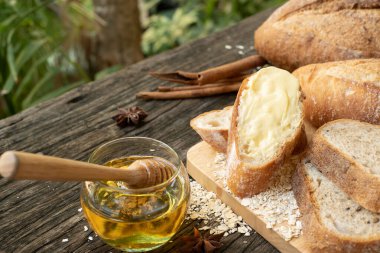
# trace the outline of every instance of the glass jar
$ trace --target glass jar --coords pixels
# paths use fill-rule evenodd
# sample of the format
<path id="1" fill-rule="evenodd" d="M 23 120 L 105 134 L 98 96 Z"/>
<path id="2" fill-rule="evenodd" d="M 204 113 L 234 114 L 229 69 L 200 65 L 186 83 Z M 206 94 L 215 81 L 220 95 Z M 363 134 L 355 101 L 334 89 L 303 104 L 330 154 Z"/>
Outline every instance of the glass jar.
<path id="1" fill-rule="evenodd" d="M 185 168 L 176 152 L 166 144 L 154 139 L 142 137 L 129 137 L 115 140 L 105 144 L 96 149 L 90 157 L 89 162 L 99 164 L 114 164 L 109 161 L 121 161 L 129 157 L 158 157 L 164 159 L 173 165 L 173 175 L 167 181 L 151 187 L 135 189 L 130 189 L 120 186 L 120 182 L 104 181 L 91 182 L 87 181 L 82 184 L 81 195 L 81 204 L 86 218 L 93 229 L 103 241 L 115 248 L 129 252 L 140 252 L 154 249 L 166 243 L 179 229 L 184 220 L 187 210 L 190 193 L 189 179 Z"/>

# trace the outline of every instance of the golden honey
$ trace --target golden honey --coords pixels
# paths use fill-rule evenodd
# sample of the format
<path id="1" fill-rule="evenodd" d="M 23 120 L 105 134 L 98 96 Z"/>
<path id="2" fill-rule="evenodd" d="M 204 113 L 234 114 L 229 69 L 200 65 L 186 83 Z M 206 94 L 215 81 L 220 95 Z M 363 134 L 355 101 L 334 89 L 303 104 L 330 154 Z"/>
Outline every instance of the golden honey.
<path id="1" fill-rule="evenodd" d="M 87 182 L 89 185 L 82 188 L 81 203 L 86 217 L 90 225 L 97 234 L 108 244 L 119 249 L 131 252 L 137 252 L 144 251 L 156 248 L 168 241 L 179 229 L 184 219 L 186 213 L 188 198 L 188 190 L 184 189 L 186 179 L 178 175 L 174 180 L 164 187 L 157 187 L 150 191 L 130 190 L 121 182 L 109 181 L 94 184 L 94 182 Z M 122 169 L 127 169 L 132 162 L 138 159 L 153 158 L 151 157 L 139 157 L 135 156 L 115 159 L 105 163 L 104 165 Z M 86 194 L 86 189 L 90 190 Z"/>

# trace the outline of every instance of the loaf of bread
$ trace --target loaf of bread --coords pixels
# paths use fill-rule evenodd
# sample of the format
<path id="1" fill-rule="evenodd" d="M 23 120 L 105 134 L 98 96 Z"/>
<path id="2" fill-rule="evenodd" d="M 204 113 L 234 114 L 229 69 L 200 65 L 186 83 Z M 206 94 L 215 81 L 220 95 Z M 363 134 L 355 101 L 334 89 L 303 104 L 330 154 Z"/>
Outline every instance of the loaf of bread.
<path id="1" fill-rule="evenodd" d="M 380 58 L 380 0 L 290 0 L 274 12 L 255 33 L 255 47 L 258 53 L 274 65 L 288 70 L 292 71 L 299 67 L 309 64 L 360 58 Z"/>
<path id="2" fill-rule="evenodd" d="M 360 205 L 374 212 L 380 213 L 380 126 L 352 120 L 343 119 L 330 122 L 324 125 L 314 134 L 312 143 L 310 149 L 310 159 L 324 175 L 337 185 L 337 186 Z"/>
<path id="3" fill-rule="evenodd" d="M 305 118 L 317 127 L 329 121 L 343 118 L 354 119 L 368 122 L 374 124 L 380 124 L 380 59 L 360 59 L 356 60 L 351 60 L 309 65 L 300 68 L 292 73 L 299 79 L 302 90 L 305 96 L 304 102 Z"/>
<path id="4" fill-rule="evenodd" d="M 190 121 L 191 127 L 200 135 L 202 139 L 210 145 L 218 152 L 226 153 L 227 149 L 228 133 L 230 125 L 231 119 L 232 110 L 232 106 L 228 106 L 221 110 L 215 110 L 204 113 L 196 117 Z"/>
<path id="5" fill-rule="evenodd" d="M 360 252 L 371 253 L 380 252 L 380 214 L 374 213 L 362 207 L 350 198 L 325 176 L 306 157 L 298 166 L 293 178 L 293 191 L 302 215 L 303 236 L 305 237 L 311 252 L 330 253 L 345 253 L 349 252 L 356 253 Z"/>
<path id="6" fill-rule="evenodd" d="M 229 134 L 227 154 L 227 182 L 228 186 L 233 193 L 240 197 L 245 197 L 253 195 L 266 190 L 275 171 L 279 169 L 285 158 L 291 154 L 294 148 L 301 138 L 302 134 L 303 116 L 300 87 L 296 78 L 287 71 L 273 67 L 269 67 L 262 69 L 245 80 L 240 89 L 234 104 Z"/>

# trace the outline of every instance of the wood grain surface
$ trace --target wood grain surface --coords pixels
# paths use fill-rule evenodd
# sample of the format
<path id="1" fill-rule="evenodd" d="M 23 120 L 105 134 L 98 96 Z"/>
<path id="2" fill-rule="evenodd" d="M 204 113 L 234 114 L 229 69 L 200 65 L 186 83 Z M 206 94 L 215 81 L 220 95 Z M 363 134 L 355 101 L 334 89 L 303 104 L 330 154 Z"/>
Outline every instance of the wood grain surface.
<path id="1" fill-rule="evenodd" d="M 156 80 L 146 75 L 150 71 L 170 71 L 174 70 L 197 71 L 236 60 L 255 53 L 252 48 L 254 31 L 269 15 L 274 10 L 269 10 L 244 20 L 236 25 L 218 33 L 140 62 L 102 80 L 84 85 L 55 99 L 45 102 L 18 114 L 0 121 L 0 153 L 9 150 L 18 150 L 86 161 L 93 150 L 101 144 L 114 139 L 127 136 L 145 136 L 159 139 L 174 148 L 184 160 L 189 148 L 200 140 L 189 124 L 190 119 L 203 112 L 221 108 L 234 102 L 235 94 L 196 99 L 164 101 L 144 101 L 135 99 L 135 94 L 139 91 L 152 89 L 157 86 L 168 84 Z M 79 197 L 80 183 L 61 183 L 28 181 L 10 182 L 0 178 L 0 252 L 118 252 L 102 242 L 91 230 L 84 231 L 84 226 L 89 226 L 79 210 L 80 206 Z M 222 239 L 224 245 L 218 252 L 278 252 L 275 248 L 257 234 L 246 237 L 236 233 Z M 121 107 L 126 108 L 135 105 L 142 107 L 149 115 L 141 127 L 118 128 L 111 117 L 117 114 L 117 108 Z M 181 242 L 178 238 L 185 234 L 192 233 L 194 222 L 184 224 L 172 241 L 154 252 L 173 252 Z M 240 55 L 235 45 L 244 45 L 245 55 Z M 224 48 L 227 44 L 234 48 L 228 50 Z M 93 240 L 88 240 L 89 236 L 93 236 Z M 62 242 L 66 237 L 68 242 Z"/>

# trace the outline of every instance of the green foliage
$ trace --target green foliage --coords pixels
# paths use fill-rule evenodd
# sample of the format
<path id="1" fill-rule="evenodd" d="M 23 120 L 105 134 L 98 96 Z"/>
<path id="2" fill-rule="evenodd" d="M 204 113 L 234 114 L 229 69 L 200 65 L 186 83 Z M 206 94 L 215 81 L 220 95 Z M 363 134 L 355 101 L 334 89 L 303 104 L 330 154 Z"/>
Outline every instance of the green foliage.
<path id="1" fill-rule="evenodd" d="M 75 46 L 77 36 L 83 28 L 83 24 L 91 18 L 91 12 L 86 13 L 84 5 L 74 1 L 33 0 L 28 1 L 0 1 L 0 91 L 0 117 L 8 116 L 24 109 L 34 104 L 58 95 L 89 80 L 89 78 L 83 68 L 77 62 L 79 61 Z"/>
<path id="2" fill-rule="evenodd" d="M 157 5 L 161 2 L 158 0 L 144 0 L 145 6 L 144 10 L 152 13 L 143 24 L 146 29 L 143 35 L 142 49 L 145 55 L 153 55 L 182 44 L 188 41 L 205 36 L 237 22 L 244 18 L 254 14 L 269 7 L 275 6 L 285 2 L 285 0 L 194 0 L 190 1 L 182 0 L 172 0 L 177 4 L 177 8 L 170 9 L 163 12 L 157 12 Z"/>
<path id="3" fill-rule="evenodd" d="M 86 70 L 86 62 L 81 44 L 84 35 L 89 36 L 94 35 L 102 21 L 93 11 L 92 0 L 0 0 L 0 118 L 14 114 L 32 105 L 59 95 L 90 80 Z M 142 47 L 145 55 L 149 56 L 177 46 L 194 39 L 202 37 L 219 30 L 268 7 L 282 3 L 286 0 L 141 0 L 143 4 L 142 15 L 144 29 Z M 101 71 L 94 76 L 96 80 L 122 68 L 118 65 Z M 159 5 L 163 3 L 173 6 L 164 10 Z"/>

